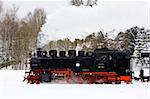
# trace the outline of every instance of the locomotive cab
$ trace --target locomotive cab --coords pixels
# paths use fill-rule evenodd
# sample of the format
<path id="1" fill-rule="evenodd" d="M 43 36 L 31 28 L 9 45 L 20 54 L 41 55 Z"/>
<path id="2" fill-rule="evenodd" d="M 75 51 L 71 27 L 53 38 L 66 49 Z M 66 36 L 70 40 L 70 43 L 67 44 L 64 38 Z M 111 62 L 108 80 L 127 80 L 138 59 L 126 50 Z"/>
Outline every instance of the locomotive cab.
<path id="1" fill-rule="evenodd" d="M 94 64 L 95 70 L 100 71 L 110 71 L 114 70 L 114 61 L 113 50 L 103 49 L 96 49 L 94 52 Z"/>
<path id="2" fill-rule="evenodd" d="M 116 52 L 115 53 L 115 70 L 118 74 L 123 75 L 131 75 L 130 68 L 130 54 L 127 52 L 118 51 Z"/>

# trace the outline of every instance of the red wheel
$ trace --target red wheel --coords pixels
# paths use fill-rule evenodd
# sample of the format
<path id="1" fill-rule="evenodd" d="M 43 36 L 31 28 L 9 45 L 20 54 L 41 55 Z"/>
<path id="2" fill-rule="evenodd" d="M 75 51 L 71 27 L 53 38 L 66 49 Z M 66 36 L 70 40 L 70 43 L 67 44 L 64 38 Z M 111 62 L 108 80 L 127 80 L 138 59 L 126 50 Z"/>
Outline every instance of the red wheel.
<path id="1" fill-rule="evenodd" d="M 73 78 L 72 77 L 68 77 L 67 79 L 67 83 L 71 84 L 72 82 L 73 84 Z"/>
<path id="2" fill-rule="evenodd" d="M 85 77 L 84 79 L 88 84 L 92 84 L 92 78 L 90 77 Z"/>
<path id="3" fill-rule="evenodd" d="M 31 80 L 27 82 L 30 84 L 34 84 L 34 81 Z"/>
<path id="4" fill-rule="evenodd" d="M 79 84 L 82 84 L 83 82 L 83 81 L 82 77 L 78 76 L 76 80 L 78 81 L 75 81 Z"/>
<path id="5" fill-rule="evenodd" d="M 34 83 L 39 84 L 40 84 L 40 81 L 37 81 Z"/>

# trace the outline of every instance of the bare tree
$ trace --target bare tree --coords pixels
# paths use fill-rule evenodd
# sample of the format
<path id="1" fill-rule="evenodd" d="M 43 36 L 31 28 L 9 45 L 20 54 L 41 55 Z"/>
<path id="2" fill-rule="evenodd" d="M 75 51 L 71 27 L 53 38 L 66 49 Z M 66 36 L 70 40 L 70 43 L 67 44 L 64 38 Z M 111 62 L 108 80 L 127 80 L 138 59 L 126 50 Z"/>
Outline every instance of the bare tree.
<path id="1" fill-rule="evenodd" d="M 3 56 L 3 61 L 5 62 L 12 61 L 12 58 L 14 58 L 16 54 L 14 51 L 15 49 L 14 44 L 16 44 L 16 42 L 15 42 L 18 35 L 17 36 L 18 28 L 18 19 L 17 15 L 18 7 L 14 5 L 13 4 L 12 8 L 3 13 L 3 16 L 1 16 L 0 29 L 1 27 L 0 32 L 0 36 L 2 37 L 1 42 L 2 42 L 2 46 L 3 52 L 2 50 Z"/>
<path id="2" fill-rule="evenodd" d="M 0 64 L 3 60 L 3 53 L 4 51 L 3 46 L 4 48 L 3 39 L 3 33 L 1 32 L 2 30 L 1 26 L 2 24 L 2 20 L 0 20 Z M 3 3 L 4 2 L 0 1 L 0 19 L 2 19 L 2 14 L 1 16 L 3 9 Z"/>
<path id="3" fill-rule="evenodd" d="M 0 0 L 0 14 L 3 10 L 3 2 Z"/>
<path id="4" fill-rule="evenodd" d="M 63 50 L 67 51 L 73 48 L 73 43 L 67 38 L 66 38 L 62 40 L 58 40 L 57 42 L 57 46 L 58 50 Z"/>
<path id="5" fill-rule="evenodd" d="M 35 50 L 37 46 L 39 33 L 41 30 L 42 25 L 45 23 L 46 15 L 46 13 L 44 9 L 37 8 L 37 10 L 36 8 L 34 12 L 33 15 L 30 11 L 25 18 L 21 20 L 20 25 L 19 33 L 21 33 L 21 37 L 22 35 L 23 39 L 21 39 L 21 44 L 22 52 L 21 52 L 23 56 L 22 55 L 22 59 L 26 59 L 26 56 L 27 58 L 29 52 L 31 52 Z"/>
<path id="6" fill-rule="evenodd" d="M 18 18 L 17 13 L 19 8 L 17 6 L 13 5 L 12 8 L 3 13 L 3 16 L 0 17 L 0 33 L 1 49 L 2 49 L 1 53 L 3 53 L 2 57 L 3 57 L 5 63 L 10 63 L 6 65 L 16 65 L 14 69 L 23 69 L 24 63 L 25 60 L 28 55 L 29 52 L 33 51 L 36 47 L 38 40 L 38 35 L 41 30 L 42 29 L 40 29 L 45 22 L 46 17 L 46 13 L 43 9 L 37 8 L 39 9 L 35 9 L 34 13 L 31 13 L 29 12 L 26 17 L 22 19 Z M 0 2 L 0 4 L 0 11 L 3 11 L 1 10 L 2 6 Z M 9 62 L 12 61 L 14 62 Z"/>

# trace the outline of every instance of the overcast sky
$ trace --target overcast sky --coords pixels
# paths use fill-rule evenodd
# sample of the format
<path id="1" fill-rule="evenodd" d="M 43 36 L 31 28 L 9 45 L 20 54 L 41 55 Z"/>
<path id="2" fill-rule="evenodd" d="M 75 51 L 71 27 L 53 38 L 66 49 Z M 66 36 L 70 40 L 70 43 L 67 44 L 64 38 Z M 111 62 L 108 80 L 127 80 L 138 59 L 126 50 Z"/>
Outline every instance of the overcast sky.
<path id="1" fill-rule="evenodd" d="M 40 7 L 45 9 L 48 15 L 55 13 L 55 12 L 60 10 L 64 8 L 65 7 L 67 7 L 69 0 L 1 0 L 4 2 L 4 6 L 9 7 L 11 7 L 12 4 L 14 4 L 18 6 L 19 6 L 20 10 L 19 8 L 19 15 L 20 17 L 24 17 L 27 13 L 27 12 L 31 11 L 31 12 L 36 8 Z M 133 14 L 133 10 L 137 9 L 137 11 L 135 13 L 136 16 L 138 12 L 138 10 L 141 9 L 143 13 L 139 12 L 142 14 L 139 16 L 138 17 L 142 19 L 143 19 L 143 17 L 147 19 L 143 20 L 143 23 L 147 25 L 148 24 L 148 1 L 150 0 L 99 0 L 101 3 L 103 8 L 103 6 L 110 7 L 105 9 L 102 11 L 108 10 L 106 9 L 111 10 L 108 13 L 110 12 L 110 14 L 112 13 L 111 8 L 114 8 L 112 9 L 117 11 L 114 13 L 119 13 L 121 12 L 122 14 L 122 9 L 125 9 L 129 11 L 124 13 L 130 14 L 132 12 Z M 112 17 L 117 17 L 118 20 L 118 16 L 117 15 Z M 62 6 L 62 5 L 66 5 L 67 6 Z M 108 2 L 103 2 L 106 1 Z M 117 2 L 120 1 L 122 2 Z M 120 10 L 119 8 L 120 6 Z M 146 20 L 147 22 L 145 22 Z M 116 6 L 118 7 L 115 7 Z"/>
<path id="2" fill-rule="evenodd" d="M 100 2 L 98 6 L 92 9 L 90 8 L 83 8 L 85 7 L 79 8 L 73 8 L 68 4 L 69 0 L 7 0 L 3 0 L 4 4 L 5 7 L 9 7 L 13 4 L 18 5 L 20 9 L 18 13 L 19 17 L 24 17 L 30 10 L 31 12 L 36 8 L 43 8 L 46 10 L 47 14 L 47 22 L 42 29 L 42 32 L 47 33 L 45 34 L 51 33 L 51 39 L 55 39 L 60 37 L 57 36 L 61 34 L 58 33 L 62 32 L 66 33 L 73 32 L 71 33 L 80 32 L 95 32 L 99 30 L 99 29 L 103 29 L 107 31 L 110 31 L 114 29 L 124 29 L 133 26 L 137 25 L 140 26 L 148 27 L 149 18 L 148 13 L 148 0 L 122 0 L 99 0 Z M 78 34 L 77 34 L 73 36 L 80 35 Z M 90 20 L 95 20 L 93 21 L 88 21 Z M 54 35 L 57 34 L 59 34 L 58 35 Z"/>

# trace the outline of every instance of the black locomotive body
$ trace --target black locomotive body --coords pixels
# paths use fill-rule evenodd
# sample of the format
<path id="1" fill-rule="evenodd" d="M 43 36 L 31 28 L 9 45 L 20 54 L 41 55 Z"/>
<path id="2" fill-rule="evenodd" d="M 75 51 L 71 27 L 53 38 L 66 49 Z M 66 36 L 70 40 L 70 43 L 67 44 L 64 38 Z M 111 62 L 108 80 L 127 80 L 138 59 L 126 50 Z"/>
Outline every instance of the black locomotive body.
<path id="1" fill-rule="evenodd" d="M 124 81 L 128 83 L 130 83 L 132 79 L 131 77 L 130 68 L 130 56 L 128 52 L 124 51 L 112 50 L 105 48 L 101 49 L 97 49 L 92 52 L 88 52 L 86 53 L 83 51 L 78 51 L 78 55 L 76 55 L 76 51 L 74 50 L 69 50 L 67 56 L 65 51 L 60 51 L 58 54 L 56 50 L 53 50 L 49 51 L 49 56 L 46 51 L 42 51 L 41 49 L 37 50 L 37 51 L 36 55 L 32 56 L 30 62 L 30 72 L 28 72 L 29 74 L 26 79 L 31 83 L 37 83 L 45 81 L 49 81 L 49 83 L 52 79 L 56 78 L 56 75 L 61 75 L 65 78 L 69 79 L 72 78 L 77 77 L 82 79 L 82 81 L 86 81 L 89 83 L 113 83 L 111 82 L 119 83 L 122 81 Z M 31 73 L 32 71 L 32 75 Z"/>

